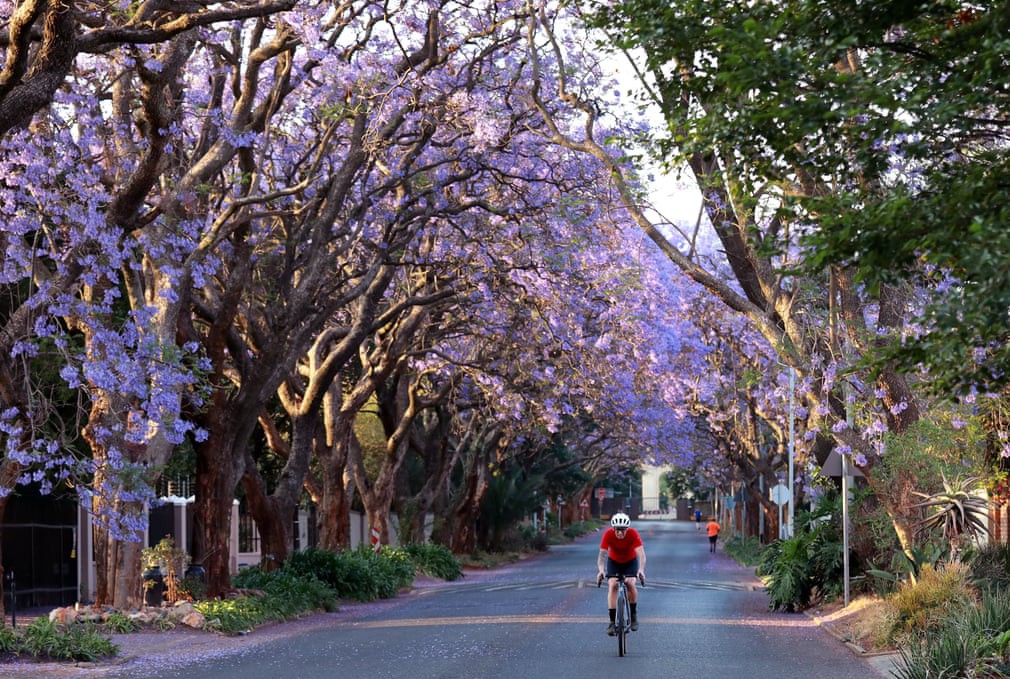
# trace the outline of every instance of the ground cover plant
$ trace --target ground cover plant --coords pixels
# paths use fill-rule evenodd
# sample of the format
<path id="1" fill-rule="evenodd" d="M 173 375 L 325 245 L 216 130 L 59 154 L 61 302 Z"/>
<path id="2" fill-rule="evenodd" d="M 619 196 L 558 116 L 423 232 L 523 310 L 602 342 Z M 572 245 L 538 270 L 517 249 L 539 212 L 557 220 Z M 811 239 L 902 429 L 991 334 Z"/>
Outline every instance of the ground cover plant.
<path id="1" fill-rule="evenodd" d="M 92 625 L 59 626 L 45 618 L 38 618 L 24 627 L 16 628 L 6 627 L 0 628 L 0 654 L 14 656 L 26 655 L 43 660 L 80 661 L 92 662 L 106 658 L 114 657 L 118 652 L 118 647 Z"/>

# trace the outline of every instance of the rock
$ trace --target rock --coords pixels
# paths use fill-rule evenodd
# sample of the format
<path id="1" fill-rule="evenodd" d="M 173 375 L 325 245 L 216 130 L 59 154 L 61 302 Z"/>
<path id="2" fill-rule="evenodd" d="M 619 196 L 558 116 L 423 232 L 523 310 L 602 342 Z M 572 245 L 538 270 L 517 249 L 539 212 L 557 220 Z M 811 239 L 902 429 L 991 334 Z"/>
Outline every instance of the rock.
<path id="1" fill-rule="evenodd" d="M 49 615 L 49 621 L 55 624 L 63 626 L 71 624 L 77 620 L 78 612 L 72 607 L 66 607 L 64 608 L 57 608 L 51 611 Z"/>
<path id="2" fill-rule="evenodd" d="M 161 615 L 153 610 L 143 610 L 129 613 L 127 617 L 139 625 L 144 627 L 149 626 Z"/>
<path id="3" fill-rule="evenodd" d="M 189 602 L 184 602 L 177 603 L 177 604 L 169 610 L 168 614 L 171 619 L 179 621 L 183 620 L 186 617 L 196 611 L 195 607 Z"/>
<path id="4" fill-rule="evenodd" d="M 194 610 L 179 621 L 180 623 L 189 627 L 196 629 L 203 629 L 205 622 L 203 614 L 198 611 Z"/>

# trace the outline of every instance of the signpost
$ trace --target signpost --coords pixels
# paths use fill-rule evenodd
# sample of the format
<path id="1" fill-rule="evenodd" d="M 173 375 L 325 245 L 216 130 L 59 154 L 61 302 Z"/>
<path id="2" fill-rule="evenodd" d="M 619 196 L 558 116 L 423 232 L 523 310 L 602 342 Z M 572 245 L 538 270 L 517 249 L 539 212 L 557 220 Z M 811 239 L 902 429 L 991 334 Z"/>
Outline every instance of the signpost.
<path id="1" fill-rule="evenodd" d="M 779 538 L 783 540 L 787 536 L 785 528 L 783 524 L 783 505 L 791 501 L 792 494 L 787 486 L 779 482 L 776 486 L 771 489 L 771 499 L 779 506 Z"/>

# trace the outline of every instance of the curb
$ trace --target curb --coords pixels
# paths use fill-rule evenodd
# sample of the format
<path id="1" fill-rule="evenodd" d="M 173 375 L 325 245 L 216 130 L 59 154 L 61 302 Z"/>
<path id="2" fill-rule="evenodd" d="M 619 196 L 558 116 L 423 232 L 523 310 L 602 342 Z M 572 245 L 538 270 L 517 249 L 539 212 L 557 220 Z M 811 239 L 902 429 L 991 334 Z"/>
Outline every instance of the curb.
<path id="1" fill-rule="evenodd" d="M 868 651 L 857 644 L 849 640 L 848 637 L 835 630 L 829 622 L 804 610 L 804 614 L 819 627 L 827 632 L 839 641 L 855 655 L 865 660 L 883 677 L 894 677 L 893 670 L 901 666 L 901 657 L 898 651 Z"/>

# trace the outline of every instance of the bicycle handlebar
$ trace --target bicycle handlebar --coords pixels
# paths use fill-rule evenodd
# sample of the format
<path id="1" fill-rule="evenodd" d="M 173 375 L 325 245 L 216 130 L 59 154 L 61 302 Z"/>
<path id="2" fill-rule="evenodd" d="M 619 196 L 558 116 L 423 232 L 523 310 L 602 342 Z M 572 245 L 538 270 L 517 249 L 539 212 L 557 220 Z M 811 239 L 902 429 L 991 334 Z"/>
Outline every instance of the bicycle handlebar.
<path id="1" fill-rule="evenodd" d="M 646 584 L 644 575 L 639 575 L 635 577 L 639 582 L 643 589 L 646 585 Z M 600 587 L 604 579 L 604 575 L 598 573 L 597 580 L 597 587 Z M 622 579 L 626 578 L 626 576 L 620 575 L 614 577 Z"/>

